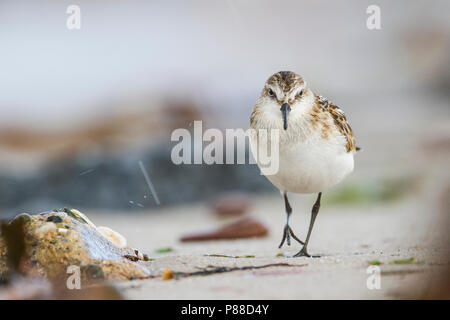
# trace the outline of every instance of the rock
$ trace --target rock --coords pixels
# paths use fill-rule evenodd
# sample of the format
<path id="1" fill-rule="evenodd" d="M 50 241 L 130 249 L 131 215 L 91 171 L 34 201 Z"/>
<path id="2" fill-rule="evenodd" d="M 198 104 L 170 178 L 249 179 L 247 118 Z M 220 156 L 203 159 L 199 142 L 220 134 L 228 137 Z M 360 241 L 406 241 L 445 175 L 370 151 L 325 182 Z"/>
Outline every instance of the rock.
<path id="1" fill-rule="evenodd" d="M 196 233 L 189 235 L 183 236 L 180 240 L 184 242 L 189 241 L 202 241 L 207 240 L 230 239 L 234 239 L 256 237 L 262 237 L 268 235 L 268 229 L 260 222 L 252 218 L 245 218 L 235 222 L 211 231 L 202 232 Z"/>
<path id="2" fill-rule="evenodd" d="M 223 194 L 218 197 L 212 202 L 211 206 L 214 212 L 220 216 L 235 216 L 242 215 L 248 212 L 250 206 L 250 202 L 247 196 L 241 193 L 230 193 L 226 194 Z"/>
<path id="3" fill-rule="evenodd" d="M 3 279 L 9 272 L 13 272 L 34 276 L 43 276 L 51 280 L 69 277 L 66 269 L 70 266 L 76 266 L 80 267 L 81 282 L 85 281 L 89 282 L 103 280 L 123 281 L 123 280 L 147 278 L 151 273 L 141 261 L 133 262 L 125 256 L 135 256 L 134 249 L 127 247 L 125 238 L 111 229 L 104 227 L 99 231 L 89 219 L 77 210 L 63 210 L 34 215 L 20 215 L 14 219 L 2 229 L 7 230 L 19 221 L 22 223 L 24 243 L 23 253 L 18 264 L 14 268 L 9 262 L 11 258 L 7 250 L 15 251 L 8 243 L 15 243 L 14 238 L 7 240 L 7 232 L 2 232 L 0 239 L 0 275 Z"/>

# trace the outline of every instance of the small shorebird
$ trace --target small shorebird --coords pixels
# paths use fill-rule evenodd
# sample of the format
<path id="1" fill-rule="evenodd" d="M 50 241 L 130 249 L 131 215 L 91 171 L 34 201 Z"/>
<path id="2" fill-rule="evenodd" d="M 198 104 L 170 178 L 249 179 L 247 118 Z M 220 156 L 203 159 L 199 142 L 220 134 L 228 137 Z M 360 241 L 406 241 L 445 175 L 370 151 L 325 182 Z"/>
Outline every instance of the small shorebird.
<path id="1" fill-rule="evenodd" d="M 340 182 L 353 170 L 354 164 L 353 154 L 360 149 L 355 146 L 355 138 L 343 112 L 336 105 L 324 98 L 315 94 L 307 88 L 306 83 L 301 76 L 289 71 L 281 71 L 271 76 L 266 82 L 262 93 L 253 109 L 250 120 L 250 126 L 254 131 L 278 129 L 279 135 L 279 165 L 277 173 L 265 176 L 283 193 L 287 219 L 279 249 L 285 243 L 285 239 L 290 246 L 290 236 L 304 246 L 294 257 L 309 256 L 307 248 L 315 220 L 319 211 L 322 192 Z M 292 210 L 288 200 L 287 192 L 306 194 L 311 193 L 318 193 L 317 199 L 312 209 L 310 224 L 307 236 L 304 242 L 295 235 L 289 225 L 289 220 Z M 250 136 L 250 143 L 254 156 L 258 149 L 258 133 Z M 261 169 L 259 158 L 255 156 Z"/>

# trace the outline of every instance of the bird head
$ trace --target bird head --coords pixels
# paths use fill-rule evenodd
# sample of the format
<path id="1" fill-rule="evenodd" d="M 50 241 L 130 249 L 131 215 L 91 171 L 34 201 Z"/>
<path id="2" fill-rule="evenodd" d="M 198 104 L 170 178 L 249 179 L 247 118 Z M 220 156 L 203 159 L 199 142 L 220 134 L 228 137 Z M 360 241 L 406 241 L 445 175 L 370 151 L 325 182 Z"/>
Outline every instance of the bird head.
<path id="1" fill-rule="evenodd" d="M 283 124 L 283 129 L 287 131 L 289 115 L 292 112 L 299 112 L 303 109 L 302 102 L 304 105 L 304 99 L 308 94 L 308 89 L 306 88 L 306 84 L 302 77 L 293 72 L 287 71 L 281 71 L 271 76 L 266 82 L 258 104 L 261 105 L 272 114 L 281 119 Z"/>

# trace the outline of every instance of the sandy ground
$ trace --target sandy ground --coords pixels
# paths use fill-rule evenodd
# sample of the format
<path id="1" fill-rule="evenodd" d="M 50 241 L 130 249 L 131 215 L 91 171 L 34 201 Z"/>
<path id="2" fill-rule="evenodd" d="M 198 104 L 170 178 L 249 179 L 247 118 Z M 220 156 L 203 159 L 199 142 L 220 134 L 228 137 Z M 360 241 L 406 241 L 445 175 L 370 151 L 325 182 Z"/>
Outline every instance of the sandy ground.
<path id="1" fill-rule="evenodd" d="M 119 285 L 126 298 L 133 299 L 355 299 L 373 299 L 424 298 L 437 293 L 436 285 L 441 283 L 441 275 L 448 271 L 448 238 L 440 227 L 445 223 L 435 207 L 427 208 L 426 201 L 417 197 L 411 197 L 391 203 L 362 206 L 323 206 L 316 222 L 316 227 L 312 235 L 309 250 L 310 254 L 320 254 L 322 258 L 299 258 L 277 257 L 278 252 L 291 256 L 301 248 L 296 242 L 290 247 L 278 248 L 285 219 L 281 199 L 275 195 L 267 197 L 255 197 L 250 215 L 258 218 L 269 227 L 270 233 L 264 238 L 194 243 L 182 243 L 177 240 L 183 234 L 217 226 L 230 221 L 216 218 L 204 204 L 162 210 L 144 215 L 90 215 L 97 225 L 107 225 L 127 236 L 130 245 L 140 249 L 156 259 L 149 264 L 156 275 L 166 268 L 176 271 L 192 272 L 208 266 L 258 266 L 274 263 L 289 263 L 292 267 L 281 266 L 202 276 L 196 276 L 166 281 L 160 278 L 141 280 Z M 306 234 L 313 197 L 292 197 L 291 203 L 294 209 L 290 224 L 302 240 Z M 374 259 L 381 261 L 381 288 L 369 290 L 367 286 L 369 261 Z M 255 258 L 239 258 L 207 257 L 208 253 L 238 256 L 254 254 Z M 415 257 L 415 263 L 399 265 L 388 263 L 394 260 Z M 173 247 L 173 252 L 156 254 L 155 250 L 162 247 Z"/>

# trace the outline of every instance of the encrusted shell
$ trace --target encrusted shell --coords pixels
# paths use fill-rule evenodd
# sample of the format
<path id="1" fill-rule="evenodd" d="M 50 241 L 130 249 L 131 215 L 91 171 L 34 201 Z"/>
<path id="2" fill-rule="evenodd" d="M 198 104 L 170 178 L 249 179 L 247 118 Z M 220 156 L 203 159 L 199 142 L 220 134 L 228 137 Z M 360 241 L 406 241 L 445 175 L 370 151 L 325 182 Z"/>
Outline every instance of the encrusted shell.
<path id="1" fill-rule="evenodd" d="M 117 232 L 109 228 L 104 226 L 101 226 L 96 228 L 98 232 L 110 241 L 116 246 L 119 248 L 124 248 L 127 246 L 127 242 L 126 238 Z"/>

